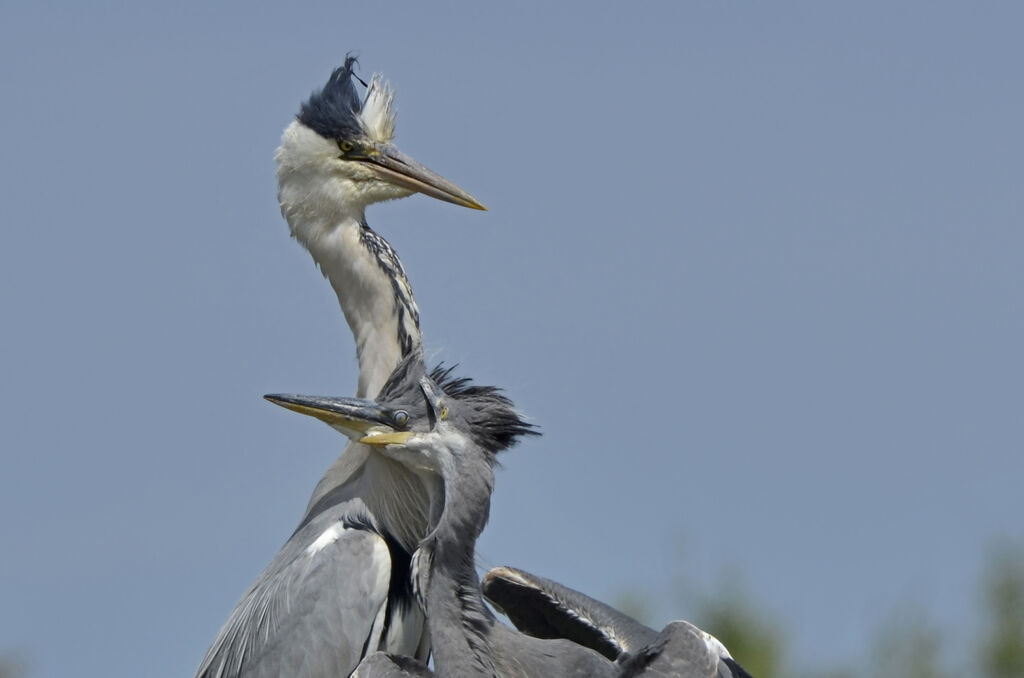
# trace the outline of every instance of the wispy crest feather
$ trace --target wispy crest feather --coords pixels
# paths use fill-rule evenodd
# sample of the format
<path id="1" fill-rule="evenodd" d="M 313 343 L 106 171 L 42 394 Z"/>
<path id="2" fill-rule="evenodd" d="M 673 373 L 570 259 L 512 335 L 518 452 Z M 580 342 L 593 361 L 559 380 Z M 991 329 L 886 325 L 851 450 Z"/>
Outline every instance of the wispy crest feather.
<path id="1" fill-rule="evenodd" d="M 470 378 L 453 376 L 454 366 L 445 366 L 442 362 L 430 372 L 430 377 L 447 396 L 459 402 L 461 411 L 470 423 L 469 429 L 476 442 L 489 454 L 494 455 L 515 445 L 523 435 L 541 435 L 536 426 L 526 421 L 508 397 L 504 396 L 499 387 L 476 385 Z"/>
<path id="2" fill-rule="evenodd" d="M 396 114 L 393 108 L 394 91 L 390 84 L 378 73 L 372 76 L 359 117 L 363 130 L 370 139 L 377 142 L 388 142 L 393 139 L 395 130 L 395 118 Z"/>

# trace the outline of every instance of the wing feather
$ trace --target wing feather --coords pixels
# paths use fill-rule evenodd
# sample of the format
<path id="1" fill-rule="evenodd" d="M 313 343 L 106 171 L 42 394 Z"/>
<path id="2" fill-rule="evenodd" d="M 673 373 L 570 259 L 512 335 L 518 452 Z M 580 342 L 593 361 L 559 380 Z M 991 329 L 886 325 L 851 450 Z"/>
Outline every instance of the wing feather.
<path id="1" fill-rule="evenodd" d="M 391 557 L 384 539 L 372 530 L 349 526 L 332 510 L 333 516 L 320 516 L 295 534 L 238 602 L 199 666 L 196 678 L 268 678 L 286 675 L 301 678 L 348 675 L 358 664 L 365 650 L 375 651 L 383 635 L 391 573 Z"/>

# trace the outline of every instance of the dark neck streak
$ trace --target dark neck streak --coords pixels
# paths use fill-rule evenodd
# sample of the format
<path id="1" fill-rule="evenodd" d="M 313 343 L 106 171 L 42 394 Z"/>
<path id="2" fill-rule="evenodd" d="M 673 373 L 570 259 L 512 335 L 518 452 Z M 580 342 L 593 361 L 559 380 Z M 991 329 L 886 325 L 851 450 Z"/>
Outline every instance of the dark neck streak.
<path id="1" fill-rule="evenodd" d="M 405 358 L 420 344 L 419 325 L 419 313 L 403 266 L 396 252 L 385 239 L 370 228 L 364 219 L 360 222 L 361 230 L 360 241 L 372 255 L 380 268 L 390 280 L 394 299 L 394 307 L 397 318 L 397 341 L 401 349 L 401 357 Z M 368 394 L 372 397 L 377 394 Z"/>
<path id="2" fill-rule="evenodd" d="M 374 398 L 393 370 L 403 358 L 420 347 L 419 313 L 403 266 L 396 253 L 386 240 L 371 229 L 363 218 L 345 220 L 336 224 L 325 221 L 301 232 L 300 240 L 308 249 L 335 291 L 355 341 L 359 370 L 358 397 Z"/>

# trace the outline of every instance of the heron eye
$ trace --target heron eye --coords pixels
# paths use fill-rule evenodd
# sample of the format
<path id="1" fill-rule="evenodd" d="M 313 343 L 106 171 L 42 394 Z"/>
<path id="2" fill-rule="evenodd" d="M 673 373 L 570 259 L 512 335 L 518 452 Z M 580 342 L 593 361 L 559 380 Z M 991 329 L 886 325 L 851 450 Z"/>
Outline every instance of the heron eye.
<path id="1" fill-rule="evenodd" d="M 447 418 L 448 414 L 448 408 L 446 407 L 442 407 L 439 415 L 441 420 L 443 421 Z"/>
<path id="2" fill-rule="evenodd" d="M 404 426 L 408 422 L 409 416 L 406 411 L 398 410 L 393 416 L 394 422 L 400 426 Z"/>
<path id="3" fill-rule="evenodd" d="M 352 151 L 354 147 L 353 143 L 351 141 L 344 140 L 337 142 L 342 152 L 347 153 Z"/>

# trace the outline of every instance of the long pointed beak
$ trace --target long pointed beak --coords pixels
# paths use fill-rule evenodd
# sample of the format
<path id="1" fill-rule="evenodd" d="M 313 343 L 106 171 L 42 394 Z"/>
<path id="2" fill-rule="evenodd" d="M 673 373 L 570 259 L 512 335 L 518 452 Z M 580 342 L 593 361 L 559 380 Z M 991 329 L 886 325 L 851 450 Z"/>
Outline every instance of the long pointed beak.
<path id="1" fill-rule="evenodd" d="M 359 398 L 339 398 L 282 394 L 268 394 L 263 397 L 273 403 L 293 411 L 317 418 L 352 439 L 369 444 L 381 445 L 405 443 L 412 434 L 407 431 L 395 431 L 392 425 L 392 411 L 379 405 L 373 401 Z"/>
<path id="2" fill-rule="evenodd" d="M 379 144 L 374 147 L 375 153 L 359 159 L 373 170 L 385 181 L 434 198 L 473 209 L 486 210 L 484 206 L 469 194 L 460 188 L 401 152 L 391 144 Z"/>

